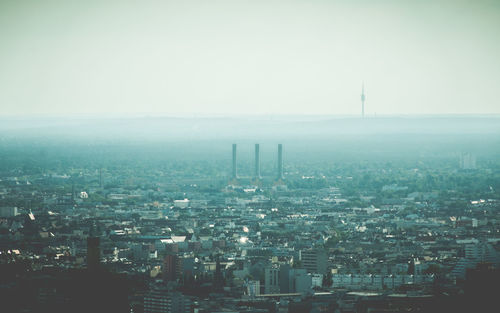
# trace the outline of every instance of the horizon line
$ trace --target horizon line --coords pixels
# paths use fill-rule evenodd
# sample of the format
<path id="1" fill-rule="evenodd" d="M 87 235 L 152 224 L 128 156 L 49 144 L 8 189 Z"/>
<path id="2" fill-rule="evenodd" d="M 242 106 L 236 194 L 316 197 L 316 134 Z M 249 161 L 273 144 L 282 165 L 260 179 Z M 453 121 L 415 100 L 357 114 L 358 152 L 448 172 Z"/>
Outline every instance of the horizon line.
<path id="1" fill-rule="evenodd" d="M 247 117 L 256 118 L 276 118 L 281 117 L 302 118 L 338 118 L 363 119 L 359 114 L 334 114 L 306 113 L 290 113 L 286 114 L 278 113 L 248 113 L 228 114 L 218 113 L 214 114 L 206 113 L 191 113 L 187 114 L 173 113 L 154 113 L 137 113 L 75 113 L 53 114 L 24 114 L 0 115 L 0 119 L 43 119 L 62 118 L 85 119 L 113 119 L 124 118 L 128 119 L 139 118 L 177 118 L 194 119 L 217 118 L 243 118 Z M 365 115 L 364 119 L 392 118 L 425 117 L 431 118 L 440 117 L 451 117 L 458 118 L 465 117 L 488 118 L 496 118 L 500 117 L 500 113 L 420 113 L 416 114 L 412 113 L 394 113 L 390 114 L 379 114 Z"/>

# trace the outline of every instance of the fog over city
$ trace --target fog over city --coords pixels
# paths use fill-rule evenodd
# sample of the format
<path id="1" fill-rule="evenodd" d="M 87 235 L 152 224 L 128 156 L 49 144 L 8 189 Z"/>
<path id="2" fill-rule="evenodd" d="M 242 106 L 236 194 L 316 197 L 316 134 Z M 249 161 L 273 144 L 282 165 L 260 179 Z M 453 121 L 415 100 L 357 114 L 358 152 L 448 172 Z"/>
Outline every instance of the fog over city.
<path id="1" fill-rule="evenodd" d="M 288 0 L 198 0 L 188 1 L 74 0 L 18 1 L 3 0 L 0 5 L 0 312 L 18 313 L 115 312 L 140 313 L 252 313 L 497 312 L 500 275 L 500 108 L 497 92 L 500 88 L 500 2 L 493 0 L 380 0 Z"/>

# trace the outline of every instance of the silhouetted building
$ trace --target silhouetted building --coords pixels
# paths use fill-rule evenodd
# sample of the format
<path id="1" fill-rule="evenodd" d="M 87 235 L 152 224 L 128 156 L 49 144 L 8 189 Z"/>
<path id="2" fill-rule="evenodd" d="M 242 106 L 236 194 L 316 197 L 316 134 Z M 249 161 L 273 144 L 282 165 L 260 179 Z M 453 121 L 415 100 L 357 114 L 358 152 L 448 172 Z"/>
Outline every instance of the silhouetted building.
<path id="1" fill-rule="evenodd" d="M 163 268 L 162 272 L 164 281 L 175 281 L 180 277 L 182 266 L 181 261 L 182 263 L 182 259 L 180 259 L 177 255 L 173 254 L 169 254 L 167 255 L 166 255 L 163 261 Z"/>

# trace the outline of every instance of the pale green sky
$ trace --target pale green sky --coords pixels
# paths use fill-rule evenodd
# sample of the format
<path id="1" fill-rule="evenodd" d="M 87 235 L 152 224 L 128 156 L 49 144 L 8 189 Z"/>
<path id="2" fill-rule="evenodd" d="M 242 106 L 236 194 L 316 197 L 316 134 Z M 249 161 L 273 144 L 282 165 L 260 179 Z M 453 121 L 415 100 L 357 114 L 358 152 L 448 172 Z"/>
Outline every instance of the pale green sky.
<path id="1" fill-rule="evenodd" d="M 16 0 L 0 0 L 0 115 L 41 114 L 149 113 L 158 114 L 359 114 L 361 81 L 366 81 L 366 114 L 477 114 L 500 113 L 500 102 L 497 95 L 500 88 L 500 1 L 464 0 L 376 1 L 372 0 L 320 1 L 238 1 L 194 1 Z"/>

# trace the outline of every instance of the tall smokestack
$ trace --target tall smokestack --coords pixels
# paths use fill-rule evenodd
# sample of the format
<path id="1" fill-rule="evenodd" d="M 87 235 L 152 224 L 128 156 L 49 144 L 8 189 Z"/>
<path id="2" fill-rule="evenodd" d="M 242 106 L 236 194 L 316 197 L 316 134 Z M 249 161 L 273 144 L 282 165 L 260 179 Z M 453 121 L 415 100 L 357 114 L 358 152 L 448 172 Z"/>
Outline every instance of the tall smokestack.
<path id="1" fill-rule="evenodd" d="M 103 187 L 102 174 L 102 168 L 100 168 L 99 171 L 99 187 L 101 188 Z"/>
<path id="2" fill-rule="evenodd" d="M 283 159 L 282 144 L 278 144 L 278 179 L 283 179 Z"/>
<path id="3" fill-rule="evenodd" d="M 237 172 L 236 153 L 237 146 L 238 145 L 234 144 L 232 146 L 232 178 L 235 179 L 237 178 Z"/>
<path id="4" fill-rule="evenodd" d="M 260 146 L 259 144 L 255 144 L 255 178 L 258 179 L 261 177 L 260 170 Z"/>

